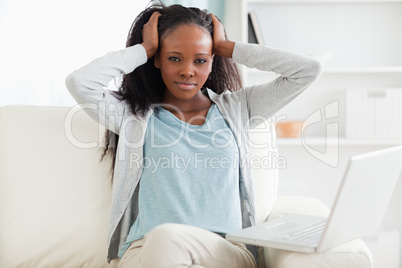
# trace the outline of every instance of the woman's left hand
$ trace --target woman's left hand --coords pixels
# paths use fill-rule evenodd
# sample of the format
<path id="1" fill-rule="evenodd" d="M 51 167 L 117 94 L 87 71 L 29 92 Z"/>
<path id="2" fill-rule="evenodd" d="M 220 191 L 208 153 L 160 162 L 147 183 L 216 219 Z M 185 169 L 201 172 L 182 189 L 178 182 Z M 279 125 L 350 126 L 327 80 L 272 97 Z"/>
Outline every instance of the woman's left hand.
<path id="1" fill-rule="evenodd" d="M 225 35 L 224 28 L 222 24 L 215 16 L 215 15 L 211 14 L 214 29 L 213 34 L 213 53 L 222 57 L 229 58 L 231 58 L 233 53 L 235 42 L 230 41 L 225 39 Z"/>

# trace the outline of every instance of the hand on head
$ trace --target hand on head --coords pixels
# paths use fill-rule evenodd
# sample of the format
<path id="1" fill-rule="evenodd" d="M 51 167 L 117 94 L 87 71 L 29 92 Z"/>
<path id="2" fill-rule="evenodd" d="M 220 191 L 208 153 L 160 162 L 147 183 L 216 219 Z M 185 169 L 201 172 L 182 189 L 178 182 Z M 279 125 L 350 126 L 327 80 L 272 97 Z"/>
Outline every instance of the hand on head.
<path id="1" fill-rule="evenodd" d="M 159 12 L 155 11 L 151 16 L 147 23 L 144 24 L 142 32 L 143 42 L 142 44 L 146 50 L 148 59 L 155 55 L 159 45 L 158 36 L 158 19 L 161 15 Z M 232 57 L 233 50 L 234 46 L 234 42 L 226 40 L 224 28 L 221 22 L 217 19 L 215 15 L 211 14 L 214 29 L 213 34 L 213 53 L 222 57 L 228 58 Z"/>
<path id="2" fill-rule="evenodd" d="M 222 57 L 227 58 L 231 58 L 233 53 L 234 45 L 235 43 L 226 39 L 225 34 L 224 27 L 221 22 L 217 19 L 215 15 L 211 14 L 214 29 L 213 32 L 213 53 Z"/>
<path id="3" fill-rule="evenodd" d="M 154 12 L 151 16 L 149 20 L 146 24 L 144 24 L 142 32 L 143 42 L 142 44 L 146 50 L 147 54 L 147 57 L 150 58 L 155 55 L 159 45 L 158 30 L 158 18 L 162 15 L 158 12 Z"/>
<path id="4" fill-rule="evenodd" d="M 222 24 L 215 15 L 211 14 L 211 16 L 213 24 L 213 35 L 214 49 L 215 51 L 218 47 L 218 43 L 219 44 L 222 42 L 226 41 L 225 35 L 224 28 Z"/>

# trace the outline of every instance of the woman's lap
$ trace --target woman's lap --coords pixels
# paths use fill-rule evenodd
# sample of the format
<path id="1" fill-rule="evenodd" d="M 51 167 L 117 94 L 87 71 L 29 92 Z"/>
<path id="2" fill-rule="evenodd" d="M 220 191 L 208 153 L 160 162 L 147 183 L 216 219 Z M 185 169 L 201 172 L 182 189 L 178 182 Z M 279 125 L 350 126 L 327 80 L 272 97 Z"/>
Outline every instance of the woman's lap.
<path id="1" fill-rule="evenodd" d="M 147 267 L 147 268 L 158 267 L 206 267 L 210 268 L 219 267 L 242 267 L 247 268 L 256 267 L 255 261 L 253 256 L 242 243 L 232 243 L 212 232 L 197 227 L 180 224 L 173 224 L 169 223 L 157 226 L 140 240 L 134 241 L 124 254 L 118 265 L 118 268 Z"/>

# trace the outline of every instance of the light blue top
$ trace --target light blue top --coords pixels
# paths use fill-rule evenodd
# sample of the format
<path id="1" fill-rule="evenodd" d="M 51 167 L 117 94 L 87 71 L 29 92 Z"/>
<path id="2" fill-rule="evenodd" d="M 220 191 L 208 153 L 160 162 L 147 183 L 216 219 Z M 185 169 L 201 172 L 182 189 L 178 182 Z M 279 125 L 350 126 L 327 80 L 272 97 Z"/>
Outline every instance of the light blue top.
<path id="1" fill-rule="evenodd" d="M 181 120 L 165 109 L 159 108 L 160 113 L 155 113 L 150 117 L 145 137 L 144 150 L 144 170 L 140 181 L 139 196 L 139 214 L 130 231 L 126 241 L 119 251 L 120 258 L 133 241 L 140 239 L 148 232 L 156 226 L 163 223 L 183 223 L 203 228 L 214 232 L 225 233 L 243 228 L 242 223 L 239 189 L 239 157 L 238 148 L 232 132 L 227 123 L 222 116 L 216 104 L 212 104 L 209 110 L 204 125 L 192 125 Z"/>

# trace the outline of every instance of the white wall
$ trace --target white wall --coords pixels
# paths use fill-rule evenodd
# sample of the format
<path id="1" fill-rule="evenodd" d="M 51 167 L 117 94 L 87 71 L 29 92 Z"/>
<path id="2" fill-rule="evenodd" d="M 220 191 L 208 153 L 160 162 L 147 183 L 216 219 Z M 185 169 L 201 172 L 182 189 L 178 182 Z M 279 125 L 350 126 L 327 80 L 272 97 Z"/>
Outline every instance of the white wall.
<path id="1" fill-rule="evenodd" d="M 64 79 L 71 71 L 112 50 L 124 48 L 127 34 L 134 19 L 147 6 L 148 0 L 118 0 L 114 1 L 78 0 L 62 1 L 40 0 L 35 1 L 25 0 L 1 0 L 0 5 L 0 98 L 0 106 L 11 104 L 55 105 L 71 105 L 75 103 L 65 88 Z"/>

